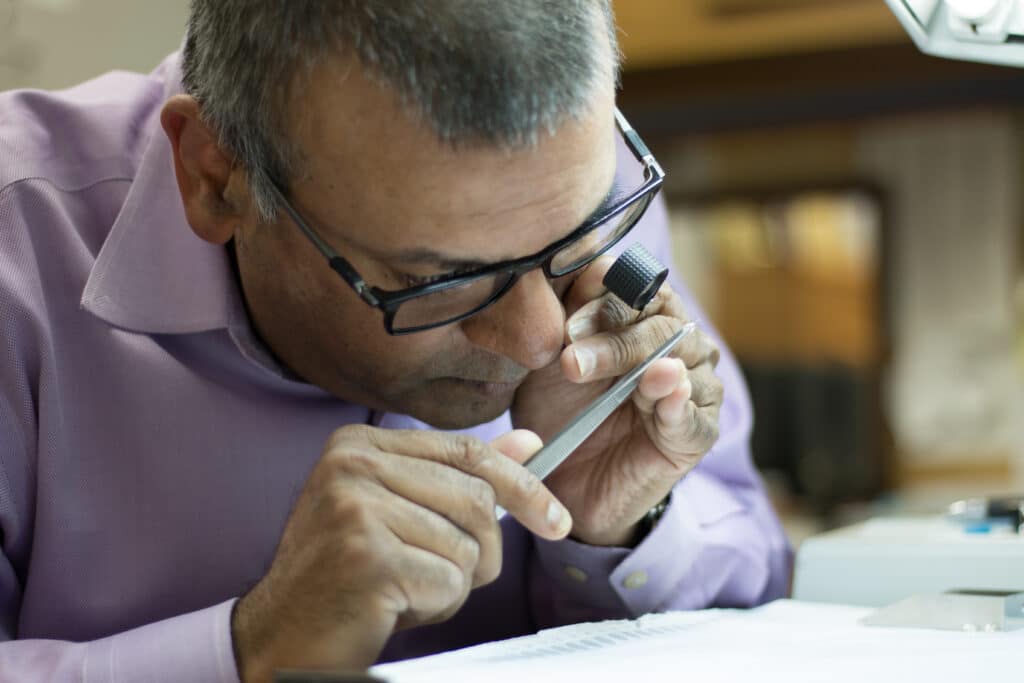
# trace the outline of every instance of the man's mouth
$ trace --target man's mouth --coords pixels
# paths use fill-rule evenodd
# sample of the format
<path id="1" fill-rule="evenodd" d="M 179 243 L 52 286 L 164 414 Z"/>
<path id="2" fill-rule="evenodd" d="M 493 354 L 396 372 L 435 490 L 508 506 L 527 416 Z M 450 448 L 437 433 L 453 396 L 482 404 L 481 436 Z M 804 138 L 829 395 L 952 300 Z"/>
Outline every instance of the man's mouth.
<path id="1" fill-rule="evenodd" d="M 471 379 L 454 377 L 449 379 L 477 393 L 488 395 L 498 396 L 508 394 L 515 391 L 525 378 L 525 376 L 511 381 L 504 380 L 496 381 L 489 379 Z"/>

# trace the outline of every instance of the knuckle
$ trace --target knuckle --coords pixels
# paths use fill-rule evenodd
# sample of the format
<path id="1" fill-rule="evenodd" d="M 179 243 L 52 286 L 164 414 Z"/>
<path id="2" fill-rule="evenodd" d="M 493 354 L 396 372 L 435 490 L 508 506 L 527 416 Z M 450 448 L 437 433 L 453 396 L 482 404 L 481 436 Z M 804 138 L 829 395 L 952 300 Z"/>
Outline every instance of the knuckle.
<path id="1" fill-rule="evenodd" d="M 446 563 L 443 570 L 439 572 L 437 579 L 439 592 L 446 597 L 446 602 L 451 602 L 458 601 L 462 595 L 468 592 L 470 583 L 470 579 L 464 569 L 457 565 L 452 563 Z"/>
<path id="2" fill-rule="evenodd" d="M 708 339 L 709 344 L 708 357 L 712 368 L 716 368 L 718 366 L 721 356 L 721 352 L 718 344 L 709 338 Z"/>
<path id="3" fill-rule="evenodd" d="M 470 472 L 475 471 L 488 455 L 488 450 L 486 446 L 480 439 L 467 435 L 460 434 L 452 437 L 450 444 L 453 465 L 464 471 Z"/>
<path id="4" fill-rule="evenodd" d="M 523 500 L 532 500 L 542 496 L 544 491 L 544 486 L 541 480 L 524 469 L 518 477 L 515 484 L 517 495 Z"/>
<path id="5" fill-rule="evenodd" d="M 493 516 L 495 508 L 497 504 L 496 498 L 496 494 L 492 486 L 484 480 L 474 479 L 467 492 L 472 515 L 474 519 L 479 518 L 486 519 Z"/>
<path id="6" fill-rule="evenodd" d="M 682 327 L 682 322 L 677 319 L 666 316 L 656 316 L 651 318 L 647 319 L 647 323 L 651 328 L 655 336 L 659 340 L 659 344 L 663 342 L 673 335 Z"/>
<path id="7" fill-rule="evenodd" d="M 714 380 L 709 383 L 707 391 L 709 402 L 712 405 L 720 405 L 724 402 L 725 392 L 724 386 L 721 381 L 714 377 Z"/>
<path id="8" fill-rule="evenodd" d="M 481 554 L 481 550 L 480 545 L 477 540 L 467 533 L 461 532 L 457 543 L 458 565 L 463 569 L 464 573 L 472 574 L 475 570 L 479 562 Z"/>
<path id="9" fill-rule="evenodd" d="M 370 585 L 377 585 L 389 582 L 396 572 L 395 559 L 396 553 L 395 548 L 390 545 L 379 535 L 371 533 L 347 533 L 337 547 L 333 559 L 333 567 L 342 567 L 351 574 L 352 578 Z M 326 579 L 329 573 L 321 574 L 321 579 Z"/>
<path id="10" fill-rule="evenodd" d="M 698 328 L 695 340 L 696 344 L 695 348 L 698 353 L 700 363 L 708 362 L 712 368 L 716 368 L 720 358 L 720 350 L 716 341 L 702 329 Z"/>
<path id="11" fill-rule="evenodd" d="M 500 576 L 502 565 L 502 547 L 500 542 L 494 544 L 493 549 L 489 552 L 482 552 L 480 560 L 477 567 L 477 573 L 478 583 L 481 585 L 490 583 L 494 581 Z"/>
<path id="12" fill-rule="evenodd" d="M 680 345 L 679 348 L 684 350 L 688 360 L 687 364 L 690 366 L 695 366 L 699 365 L 706 360 L 712 343 L 706 333 L 701 327 L 697 326 L 692 333 L 687 336 Z M 684 325 L 694 321 L 679 320 Z"/>
<path id="13" fill-rule="evenodd" d="M 479 561 L 481 553 L 480 546 L 475 538 L 461 529 L 453 528 L 446 531 L 447 539 L 442 554 L 449 562 L 457 567 L 464 574 L 473 574 Z"/>
<path id="14" fill-rule="evenodd" d="M 702 424 L 701 417 L 699 411 L 691 402 L 689 413 L 689 418 L 685 433 L 685 438 L 688 443 L 694 443 L 702 441 L 703 437 L 702 433 L 705 428 Z"/>
<path id="15" fill-rule="evenodd" d="M 717 420 L 711 419 L 695 409 L 693 418 L 691 422 L 690 439 L 698 445 L 703 450 L 707 450 L 717 441 L 719 433 L 719 429 Z"/>
<path id="16" fill-rule="evenodd" d="M 362 567 L 373 566 L 377 564 L 381 555 L 379 551 L 379 544 L 371 535 L 362 533 L 351 533 L 346 535 L 343 548 L 345 563 L 353 567 Z"/>
<path id="17" fill-rule="evenodd" d="M 655 316 L 644 320 L 642 324 L 631 327 L 623 334 L 611 337 L 612 341 L 613 357 L 618 365 L 636 365 L 652 351 L 653 347 L 661 344 L 675 333 L 679 328 L 681 323 L 676 319 L 666 316 Z M 649 344 L 652 339 L 657 341 L 654 345 Z"/>
<path id="18" fill-rule="evenodd" d="M 629 324 L 634 316 L 634 312 L 631 307 L 616 296 L 610 294 L 606 294 L 603 299 L 600 309 L 599 314 L 602 326 L 606 329 L 617 329 L 625 326 Z"/>
<path id="19" fill-rule="evenodd" d="M 376 471 L 379 464 L 378 458 L 368 451 L 360 448 L 350 448 L 334 452 L 332 463 L 335 469 L 350 476 L 372 476 Z"/>
<path id="20" fill-rule="evenodd" d="M 608 341 L 611 352 L 612 360 L 616 367 L 619 368 L 631 364 L 637 353 L 638 349 L 637 336 L 633 333 L 628 333 L 624 334 L 610 335 Z"/>
<path id="21" fill-rule="evenodd" d="M 327 446 L 330 452 L 349 443 L 367 440 L 369 427 L 362 424 L 349 424 L 336 429 L 329 437 Z"/>
<path id="22" fill-rule="evenodd" d="M 368 531 L 373 523 L 373 514 L 367 502 L 360 498 L 349 495 L 333 494 L 329 508 L 331 520 L 335 523 L 343 523 L 347 529 Z"/>

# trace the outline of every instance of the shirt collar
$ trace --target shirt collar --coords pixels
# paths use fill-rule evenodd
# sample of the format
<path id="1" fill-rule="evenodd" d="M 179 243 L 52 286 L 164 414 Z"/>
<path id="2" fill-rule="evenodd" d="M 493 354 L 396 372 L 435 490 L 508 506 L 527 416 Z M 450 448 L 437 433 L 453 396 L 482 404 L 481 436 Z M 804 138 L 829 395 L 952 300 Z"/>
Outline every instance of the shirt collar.
<path id="1" fill-rule="evenodd" d="M 171 145 L 160 129 L 159 117 L 163 101 L 182 91 L 180 55 L 176 53 L 165 60 L 152 76 L 165 81 L 163 100 L 152 104 L 143 128 L 150 136 L 121 209 L 91 271 L 80 304 L 95 316 L 117 327 L 144 333 L 182 334 L 224 329 L 236 331 L 249 328 L 239 289 L 223 246 L 207 243 L 193 233 L 186 220 L 174 173 Z"/>

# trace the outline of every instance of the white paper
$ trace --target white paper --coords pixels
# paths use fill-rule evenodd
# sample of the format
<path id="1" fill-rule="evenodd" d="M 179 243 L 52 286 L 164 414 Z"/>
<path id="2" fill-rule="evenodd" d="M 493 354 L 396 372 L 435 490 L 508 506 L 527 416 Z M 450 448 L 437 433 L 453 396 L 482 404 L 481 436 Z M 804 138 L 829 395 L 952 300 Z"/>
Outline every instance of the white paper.
<path id="1" fill-rule="evenodd" d="M 711 610 L 648 615 L 636 620 L 581 624 L 424 658 L 375 667 L 371 672 L 394 683 L 457 683 L 462 682 L 527 683 L 581 681 L 588 683 L 666 681 L 784 683 L 802 681 L 850 683 L 913 682 L 964 683 L 977 680 L 1011 681 L 1024 680 L 1024 630 L 1009 633 L 955 632 L 861 626 L 856 621 L 871 611 L 865 608 L 784 601 L 753 610 Z"/>

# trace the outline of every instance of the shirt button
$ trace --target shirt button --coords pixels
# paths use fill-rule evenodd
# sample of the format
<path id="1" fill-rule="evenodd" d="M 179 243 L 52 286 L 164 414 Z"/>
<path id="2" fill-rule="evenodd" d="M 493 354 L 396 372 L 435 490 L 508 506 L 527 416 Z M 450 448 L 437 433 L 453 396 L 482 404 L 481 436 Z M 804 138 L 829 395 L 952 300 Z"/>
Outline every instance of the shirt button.
<path id="1" fill-rule="evenodd" d="M 642 570 L 638 570 L 631 573 L 623 580 L 622 585 L 627 589 L 637 589 L 646 585 L 648 581 L 648 576 L 646 572 Z"/>
<path id="2" fill-rule="evenodd" d="M 565 575 L 571 580 L 578 583 L 585 583 L 588 579 L 588 575 L 582 570 L 577 567 L 569 565 L 566 565 L 564 569 Z"/>

